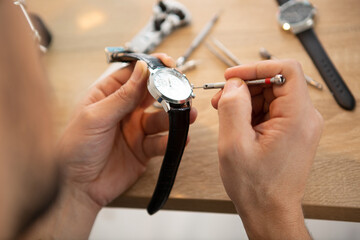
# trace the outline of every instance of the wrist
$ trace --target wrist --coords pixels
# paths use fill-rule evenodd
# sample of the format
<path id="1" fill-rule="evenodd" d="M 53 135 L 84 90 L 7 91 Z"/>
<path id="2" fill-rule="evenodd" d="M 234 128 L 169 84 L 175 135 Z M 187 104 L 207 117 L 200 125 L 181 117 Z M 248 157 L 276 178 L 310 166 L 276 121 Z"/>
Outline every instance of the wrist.
<path id="1" fill-rule="evenodd" d="M 249 239 L 311 239 L 304 222 L 304 216 L 302 210 L 301 204 L 293 206 L 269 206 L 265 207 L 241 209 L 237 207 L 237 210 L 242 220 L 247 233 Z"/>
<path id="2" fill-rule="evenodd" d="M 101 209 L 101 206 L 92 201 L 88 195 L 75 187 L 67 184 L 64 184 L 58 199 L 48 212 L 36 222 L 34 226 L 28 231 L 24 238 L 33 239 L 88 239 L 92 227 L 98 213 Z"/>

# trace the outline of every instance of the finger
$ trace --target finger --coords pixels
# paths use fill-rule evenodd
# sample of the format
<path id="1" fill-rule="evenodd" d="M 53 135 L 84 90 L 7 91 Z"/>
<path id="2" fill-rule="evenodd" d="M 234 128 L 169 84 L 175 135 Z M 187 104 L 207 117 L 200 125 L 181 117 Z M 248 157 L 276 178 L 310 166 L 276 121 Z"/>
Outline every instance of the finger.
<path id="1" fill-rule="evenodd" d="M 264 90 L 264 86 L 260 85 L 252 85 L 248 86 L 251 96 L 255 96 L 261 94 L 262 94 L 263 90 Z M 246 84 L 246 79 L 245 82 Z"/>
<path id="2" fill-rule="evenodd" d="M 286 79 L 286 83 L 283 85 L 273 85 L 272 89 L 273 93 L 276 98 L 285 97 L 287 101 L 282 101 L 282 105 L 273 105 L 273 116 L 289 116 L 301 112 L 301 109 L 307 108 L 307 104 L 303 103 L 309 103 L 310 99 L 308 93 L 303 73 L 300 64 L 293 60 L 271 60 L 267 61 L 263 61 L 253 64 L 243 65 L 227 69 L 225 73 L 225 78 L 231 78 L 235 76 L 246 80 L 249 79 L 260 79 L 274 76 L 277 74 L 282 74 Z"/>
<path id="3" fill-rule="evenodd" d="M 265 90 L 264 88 L 263 95 L 265 100 L 269 105 L 275 98 L 275 97 L 271 88 L 266 88 Z"/>
<path id="4" fill-rule="evenodd" d="M 97 101 L 103 99 L 103 98 L 108 96 L 113 93 L 118 89 L 124 84 L 125 84 L 131 75 L 134 69 L 135 63 L 130 63 L 128 67 L 122 68 L 117 71 L 116 71 L 95 85 L 95 89 L 96 89 L 93 94 Z M 165 65 L 171 67 L 175 66 L 175 63 L 173 59 L 167 55 L 162 53 L 154 54 L 154 56 L 155 56 L 161 60 Z"/>
<path id="5" fill-rule="evenodd" d="M 259 113 L 263 113 L 263 108 L 264 102 L 265 100 L 263 95 L 257 95 L 251 98 L 251 99 L 253 115 L 258 115 Z"/>
<path id="6" fill-rule="evenodd" d="M 121 87 L 124 83 L 125 84 L 130 77 L 134 69 L 135 65 L 136 64 L 129 64 L 129 66 L 120 69 L 111 74 L 105 78 L 95 85 L 96 86 L 94 87 L 99 89 L 104 93 L 105 97 L 111 94 Z"/>
<path id="7" fill-rule="evenodd" d="M 130 62 L 127 67 L 122 68 L 112 73 L 110 76 L 115 79 L 115 80 L 121 84 L 127 83 L 126 82 L 130 77 L 135 67 L 136 62 Z"/>
<path id="8" fill-rule="evenodd" d="M 225 73 L 225 79 L 236 77 L 246 80 L 261 79 L 274 76 L 278 74 L 282 74 L 287 80 L 285 84 L 280 86 L 276 85 L 272 85 L 276 91 L 274 93 L 276 97 L 288 94 L 293 89 L 297 89 L 302 92 L 307 92 L 307 90 L 301 67 L 299 63 L 293 60 L 270 60 L 268 61 L 263 61 L 253 64 L 242 65 L 235 67 L 227 69 Z"/>
<path id="9" fill-rule="evenodd" d="M 168 138 L 168 135 L 152 135 L 145 137 L 145 138 L 143 142 L 143 150 L 145 154 L 148 158 L 152 158 L 152 157 L 164 155 L 166 150 Z"/>
<path id="10" fill-rule="evenodd" d="M 251 121 L 252 110 L 250 93 L 246 85 L 237 79 L 229 79 L 226 84 L 224 88 L 223 93 L 218 103 L 219 125 L 219 144 L 227 142 L 226 139 L 239 139 L 239 144 L 245 144 L 255 138 L 255 134 L 252 128 Z"/>
<path id="11" fill-rule="evenodd" d="M 222 94 L 223 90 L 218 91 L 216 94 L 215 94 L 211 100 L 211 102 L 212 106 L 216 109 L 218 109 L 218 102 Z"/>
<path id="12" fill-rule="evenodd" d="M 144 113 L 144 114 L 141 121 L 144 132 L 146 135 L 155 134 L 169 130 L 169 119 L 168 115 L 169 114 L 164 111 L 155 111 L 157 112 L 148 113 Z M 197 117 L 197 112 L 196 108 L 192 107 L 190 113 L 190 124 L 194 123 Z"/>
<path id="13" fill-rule="evenodd" d="M 162 63 L 166 66 L 171 68 L 175 68 L 176 66 L 174 59 L 167 55 L 168 54 L 162 53 L 154 53 L 156 54 L 151 54 L 154 56 L 160 59 Z"/>
<path id="14" fill-rule="evenodd" d="M 104 119 L 108 119 L 114 124 L 118 122 L 125 116 L 132 111 L 139 105 L 143 98 L 146 90 L 146 81 L 148 77 L 148 73 L 146 65 L 143 61 L 138 61 L 136 65 L 132 74 L 126 83 L 113 93 L 102 100 L 96 103 L 92 106 L 92 110 L 96 111 L 96 115 L 100 116 Z"/>
<path id="15" fill-rule="evenodd" d="M 162 156 L 165 155 L 166 149 L 167 149 L 168 135 L 150 135 L 146 137 L 145 138 L 143 144 L 143 150 L 145 154 L 146 157 L 150 158 L 158 156 Z M 190 137 L 188 135 L 185 146 L 187 146 L 190 141 Z"/>
<path id="16" fill-rule="evenodd" d="M 131 75 L 133 71 L 134 66 L 132 64 L 127 67 L 123 68 L 122 68 L 101 80 L 95 84 L 90 88 L 86 98 L 82 100 L 81 105 L 85 105 L 86 106 L 92 104 L 101 100 L 105 98 L 117 90 L 128 80 Z"/>
<path id="17" fill-rule="evenodd" d="M 166 54 L 162 53 L 154 53 L 156 54 L 151 54 L 154 56 L 160 59 L 160 60 L 165 66 L 170 67 L 175 67 L 175 62 L 171 57 Z M 153 98 L 149 92 L 147 92 L 145 97 L 144 98 L 143 102 L 141 103 L 141 107 L 145 109 L 146 108 L 150 106 L 150 105 L 154 103 L 155 99 Z"/>
<path id="18" fill-rule="evenodd" d="M 141 108 L 145 109 L 152 105 L 156 100 L 154 98 L 149 92 L 147 89 L 145 93 L 144 92 L 144 96 L 143 100 L 140 105 Z"/>
<path id="19" fill-rule="evenodd" d="M 259 86 L 248 86 L 251 96 L 255 96 L 261 94 L 264 88 L 265 87 Z M 218 107 L 218 102 L 221 96 L 222 92 L 222 90 L 221 90 L 215 94 L 211 100 L 212 107 L 213 106 L 216 110 Z"/>

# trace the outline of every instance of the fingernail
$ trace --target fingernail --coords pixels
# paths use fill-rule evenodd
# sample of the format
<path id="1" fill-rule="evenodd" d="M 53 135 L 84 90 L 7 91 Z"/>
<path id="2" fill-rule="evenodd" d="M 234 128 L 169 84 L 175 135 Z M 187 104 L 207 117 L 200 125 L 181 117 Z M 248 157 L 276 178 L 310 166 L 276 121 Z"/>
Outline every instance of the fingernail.
<path id="1" fill-rule="evenodd" d="M 229 79 L 226 83 L 223 91 L 223 95 L 224 94 L 228 93 L 238 88 L 242 85 L 243 81 L 241 79 L 237 78 L 233 78 Z"/>

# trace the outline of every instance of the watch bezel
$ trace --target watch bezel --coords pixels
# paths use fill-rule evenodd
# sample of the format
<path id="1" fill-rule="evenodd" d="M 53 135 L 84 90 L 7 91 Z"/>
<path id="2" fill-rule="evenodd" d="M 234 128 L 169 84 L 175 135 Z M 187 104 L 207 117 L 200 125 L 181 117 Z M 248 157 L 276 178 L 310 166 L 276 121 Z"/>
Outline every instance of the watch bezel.
<path id="1" fill-rule="evenodd" d="M 290 0 L 279 7 L 279 10 L 277 14 L 277 20 L 283 30 L 288 31 L 290 31 L 295 34 L 302 32 L 311 28 L 314 24 L 314 17 L 316 13 L 316 9 L 309 1 L 305 0 Z M 290 7 L 294 5 L 300 3 L 307 6 L 311 6 L 312 8 L 310 12 L 307 17 L 303 20 L 299 22 L 295 23 L 290 23 L 286 21 L 284 21 L 281 17 L 284 12 Z"/>
<path id="2" fill-rule="evenodd" d="M 147 85 L 148 90 L 153 97 L 160 103 L 165 100 L 166 101 L 170 103 L 177 104 L 183 104 L 191 101 L 193 91 L 190 83 L 186 76 L 175 69 L 173 68 L 169 68 L 163 67 L 165 68 L 159 68 L 152 70 L 150 70 L 150 75 L 148 80 Z M 159 91 L 155 85 L 154 80 L 155 75 L 163 71 L 167 71 L 177 77 L 182 76 L 180 77 L 185 78 L 188 83 L 191 90 L 189 95 L 187 98 L 180 100 L 172 99 L 164 95 Z"/>

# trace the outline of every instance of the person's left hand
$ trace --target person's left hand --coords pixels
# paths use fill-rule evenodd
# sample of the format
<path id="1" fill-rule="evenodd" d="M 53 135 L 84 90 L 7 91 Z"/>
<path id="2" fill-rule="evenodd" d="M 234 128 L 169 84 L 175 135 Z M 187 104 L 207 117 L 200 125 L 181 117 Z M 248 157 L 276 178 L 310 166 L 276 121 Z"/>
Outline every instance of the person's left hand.
<path id="1" fill-rule="evenodd" d="M 168 114 L 163 110 L 149 113 L 144 110 L 155 101 L 146 89 L 146 81 L 149 75 L 146 64 L 139 60 L 135 67 L 132 65 L 116 72 L 94 86 L 90 91 L 68 126 L 59 144 L 59 156 L 65 165 L 66 177 L 66 187 L 70 186 L 85 193 L 100 207 L 107 204 L 130 187 L 145 170 L 150 158 L 165 154 L 168 135 L 157 135 L 169 129 Z M 156 55 L 167 66 L 174 67 L 174 61 L 164 53 Z M 191 109 L 190 122 L 194 122 L 197 114 L 195 109 Z"/>

